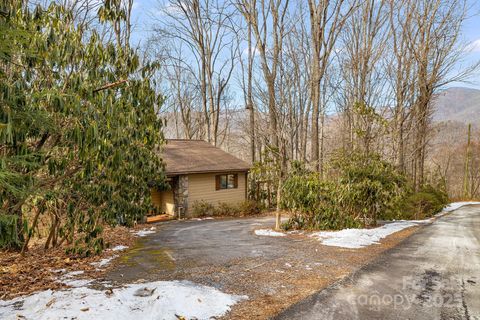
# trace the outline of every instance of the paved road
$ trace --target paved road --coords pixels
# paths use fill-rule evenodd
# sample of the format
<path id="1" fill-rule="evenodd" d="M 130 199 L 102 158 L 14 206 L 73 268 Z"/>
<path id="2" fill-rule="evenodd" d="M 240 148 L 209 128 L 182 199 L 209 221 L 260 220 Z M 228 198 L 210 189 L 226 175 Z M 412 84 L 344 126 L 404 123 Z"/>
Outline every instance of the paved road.
<path id="1" fill-rule="evenodd" d="M 295 305 L 276 317 L 275 319 L 316 319 L 386 319 L 480 319 L 480 206 L 465 207 L 439 219 L 431 225 L 425 227 L 395 248 L 386 252 L 373 262 L 339 283 L 319 292 Z"/>

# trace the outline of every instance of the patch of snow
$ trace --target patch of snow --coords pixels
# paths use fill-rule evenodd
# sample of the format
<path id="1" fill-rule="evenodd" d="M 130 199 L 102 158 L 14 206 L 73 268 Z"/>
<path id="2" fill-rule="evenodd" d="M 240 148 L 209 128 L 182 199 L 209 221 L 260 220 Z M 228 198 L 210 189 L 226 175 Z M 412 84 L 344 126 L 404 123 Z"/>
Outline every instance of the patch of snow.
<path id="1" fill-rule="evenodd" d="M 253 250 L 252 249 L 251 254 L 255 256 L 260 257 L 264 255 L 264 252 L 261 250 L 255 250 L 257 249 Z"/>
<path id="2" fill-rule="evenodd" d="M 109 264 L 112 260 L 118 257 L 118 255 L 113 255 L 113 256 L 106 258 L 99 260 L 101 261 L 89 263 L 92 265 L 98 268 L 100 268 L 104 267 Z"/>
<path id="3" fill-rule="evenodd" d="M 93 282 L 93 280 L 83 279 L 62 279 L 59 281 L 71 287 L 76 288 L 84 287 Z"/>
<path id="4" fill-rule="evenodd" d="M 281 237 L 286 236 L 286 234 L 284 233 L 278 232 L 271 229 L 257 229 L 259 230 L 255 230 L 255 234 L 260 236 L 264 236 Z"/>
<path id="5" fill-rule="evenodd" d="M 304 234 L 304 231 L 302 230 L 294 230 L 286 232 L 289 234 L 300 234 L 300 235 Z"/>
<path id="6" fill-rule="evenodd" d="M 120 245 L 118 245 L 110 249 L 112 251 L 122 251 L 128 248 L 128 246 Z"/>
<path id="7" fill-rule="evenodd" d="M 285 263 L 285 265 L 286 267 L 290 268 L 293 266 L 289 263 Z"/>
<path id="8" fill-rule="evenodd" d="M 415 226 L 421 223 L 425 223 L 422 221 L 399 221 L 397 222 L 389 223 L 377 228 L 367 229 L 346 229 L 338 231 L 325 231 L 313 233 L 310 236 L 318 239 L 323 245 L 347 248 L 360 248 L 379 243 L 379 241 L 389 235 L 409 227 Z"/>
<path id="9" fill-rule="evenodd" d="M 76 288 L 85 286 L 92 282 L 92 280 L 82 279 L 74 279 L 76 276 L 84 274 L 84 271 L 72 271 L 60 277 L 57 281 L 65 284 L 69 286 L 74 287 Z"/>
<path id="10" fill-rule="evenodd" d="M 206 217 L 202 218 L 192 218 L 192 220 L 199 221 L 210 220 L 214 220 L 214 218 L 212 217 Z"/>
<path id="11" fill-rule="evenodd" d="M 280 273 L 285 273 L 285 271 L 277 269 L 275 269 L 275 272 Z"/>
<path id="12" fill-rule="evenodd" d="M 20 318 L 44 320 L 49 319 L 104 319 L 108 320 L 145 319 L 179 319 L 176 315 L 188 318 L 208 319 L 221 316 L 228 312 L 231 306 L 241 300 L 249 298 L 245 296 L 237 296 L 226 294 L 214 288 L 183 281 L 159 281 L 150 283 L 136 284 L 131 284 L 121 288 L 111 290 L 108 294 L 103 291 L 82 287 L 59 291 L 45 290 L 26 297 L 21 297 L 5 301 L 0 300 L 0 319 L 11 320 Z M 139 296 L 140 291 L 149 293 Z"/>
<path id="13" fill-rule="evenodd" d="M 423 220 L 401 220 L 386 224 L 380 227 L 371 229 L 346 229 L 332 232 L 328 231 L 318 232 L 309 235 L 318 239 L 324 245 L 341 247 L 346 248 L 360 248 L 379 243 L 380 240 L 394 233 L 413 226 L 432 223 L 434 218 Z M 456 202 L 448 205 L 435 217 L 439 217 L 466 205 L 480 204 L 480 202 L 470 201 L 472 202 Z"/>
<path id="14" fill-rule="evenodd" d="M 444 214 L 458 209 L 464 206 L 469 205 L 476 205 L 480 204 L 480 202 L 472 201 L 466 201 L 464 202 L 457 202 L 451 203 L 444 208 L 437 216 L 439 216 L 444 215 Z"/>
<path id="15" fill-rule="evenodd" d="M 66 272 L 66 269 L 62 268 L 64 269 L 58 269 L 52 270 L 52 272 L 57 273 L 62 273 Z"/>
<path id="16" fill-rule="evenodd" d="M 72 278 L 77 276 L 80 275 L 84 274 L 84 271 L 80 271 L 82 270 L 78 271 L 73 271 L 68 273 L 63 276 L 65 278 Z"/>
<path id="17" fill-rule="evenodd" d="M 149 229 L 138 230 L 140 231 L 134 232 L 133 232 L 135 236 L 140 237 L 144 237 L 150 234 L 156 233 L 155 232 L 155 228 L 153 227 Z"/>

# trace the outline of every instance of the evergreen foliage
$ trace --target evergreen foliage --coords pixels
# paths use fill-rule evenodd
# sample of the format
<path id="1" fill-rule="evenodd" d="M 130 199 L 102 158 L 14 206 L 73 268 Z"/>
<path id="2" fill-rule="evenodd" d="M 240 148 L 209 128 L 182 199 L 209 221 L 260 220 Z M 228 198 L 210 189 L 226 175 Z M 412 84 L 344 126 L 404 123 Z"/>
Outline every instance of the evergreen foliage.
<path id="1" fill-rule="evenodd" d="M 206 201 L 195 201 L 192 206 L 192 217 L 218 216 L 229 216 L 233 217 L 244 216 L 257 215 L 261 213 L 264 208 L 256 201 L 250 200 L 246 200 L 236 204 L 220 202 L 216 205 Z"/>
<path id="2" fill-rule="evenodd" d="M 19 240 L 15 242 L 17 247 L 23 242 L 22 216 L 27 203 L 43 199 L 46 203 L 41 213 L 52 216 L 51 232 L 47 244 L 55 245 L 67 240 L 76 253 L 88 254 L 102 250 L 101 223 L 130 224 L 142 218 L 151 206 L 149 192 L 151 185 L 160 188 L 166 186 L 163 165 L 156 152 L 163 142 L 162 121 L 156 116 L 163 99 L 154 90 L 155 84 L 151 77 L 157 66 L 141 60 L 131 47 L 104 40 L 95 30 L 88 30 L 75 22 L 72 11 L 52 2 L 48 7 L 37 6 L 32 10 L 12 2 L 2 8 L 0 40 L 0 162 L 0 215 L 17 217 Z M 120 13 L 113 15 L 113 6 L 102 19 L 103 24 L 110 23 L 109 17 L 122 18 Z"/>
<path id="3" fill-rule="evenodd" d="M 399 210 L 400 214 L 398 218 L 407 219 L 423 219 L 431 217 L 442 210 L 448 203 L 448 196 L 443 186 L 434 186 L 427 184 L 420 189 L 419 192 L 414 193 L 410 193 L 400 205 Z"/>
<path id="4" fill-rule="evenodd" d="M 410 181 L 390 164 L 377 155 L 366 156 L 358 153 L 347 154 L 338 154 L 331 163 L 331 178 L 327 180 L 322 180 L 318 173 L 306 170 L 304 166 L 298 163 L 292 163 L 292 173 L 286 180 L 283 185 L 282 207 L 292 212 L 293 216 L 283 227 L 287 229 L 339 229 L 375 225 L 378 219 L 386 220 L 393 219 L 416 219 L 428 217 L 440 211 L 449 202 L 444 189 L 438 186 L 425 185 L 419 192 L 414 192 Z"/>

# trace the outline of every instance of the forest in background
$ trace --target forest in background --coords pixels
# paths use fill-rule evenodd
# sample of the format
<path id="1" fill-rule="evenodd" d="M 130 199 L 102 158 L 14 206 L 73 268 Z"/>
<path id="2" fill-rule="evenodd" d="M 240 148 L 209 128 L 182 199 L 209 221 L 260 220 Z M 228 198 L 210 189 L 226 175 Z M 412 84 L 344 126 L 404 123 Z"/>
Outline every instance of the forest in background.
<path id="1" fill-rule="evenodd" d="M 252 162 L 254 166 L 251 176 L 251 192 L 270 206 L 280 205 L 283 184 L 292 171 L 292 163 L 298 161 L 327 181 L 335 176 L 334 163 L 340 153 L 346 158 L 353 154 L 366 158 L 378 156 L 410 181 L 411 187 L 418 193 L 427 184 L 440 185 L 455 198 L 476 197 L 476 192 L 465 192 L 464 182 L 447 188 L 447 183 L 460 177 L 472 180 L 474 175 L 465 165 L 465 155 L 461 167 L 436 160 L 441 153 L 440 147 L 431 148 L 439 135 L 450 134 L 432 121 L 436 101 L 451 83 L 465 81 L 478 70 L 478 64 L 462 63 L 469 46 L 463 42 L 461 31 L 469 10 L 468 2 L 463 0 L 405 0 L 397 1 L 375 0 L 316 0 L 296 1 L 280 0 L 196 1 L 171 0 L 158 2 L 156 16 L 149 33 L 146 53 L 164 64 L 157 76 L 167 94 L 163 109 L 167 120 L 166 135 L 173 138 L 204 139 Z M 452 153 L 466 155 L 467 128 L 465 124 L 461 138 L 462 146 L 447 146 Z"/>

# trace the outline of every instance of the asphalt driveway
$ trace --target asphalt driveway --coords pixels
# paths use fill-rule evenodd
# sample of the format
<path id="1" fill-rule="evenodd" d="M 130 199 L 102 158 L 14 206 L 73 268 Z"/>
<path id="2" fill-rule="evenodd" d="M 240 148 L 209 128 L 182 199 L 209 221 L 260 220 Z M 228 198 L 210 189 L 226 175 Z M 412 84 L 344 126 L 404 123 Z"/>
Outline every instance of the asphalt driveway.
<path id="1" fill-rule="evenodd" d="M 177 221 L 171 221 L 157 224 L 155 234 L 140 239 L 135 247 L 122 257 L 118 266 L 110 276 L 125 281 L 133 281 L 137 279 L 149 279 L 163 273 L 170 273 L 186 267 L 193 268 L 210 267 L 216 265 L 227 265 L 237 259 L 255 259 L 270 260 L 284 256 L 285 252 L 292 243 L 291 239 L 280 237 L 264 237 L 254 235 L 254 230 L 260 228 L 271 228 L 275 222 L 273 217 L 262 217 L 260 218 L 230 219 L 216 220 L 212 219 Z"/>
<path id="2" fill-rule="evenodd" d="M 117 284 L 147 281 L 168 280 L 187 280 L 214 287 L 224 292 L 248 296 L 249 299 L 237 304 L 225 318 L 230 319 L 266 319 L 277 314 L 283 309 L 346 276 L 374 258 L 381 252 L 393 246 L 413 232 L 413 230 L 404 230 L 389 237 L 379 244 L 360 249 L 348 249 L 321 245 L 316 239 L 300 234 L 281 237 L 258 236 L 254 233 L 255 229 L 273 228 L 274 224 L 274 217 L 258 217 L 254 218 L 174 221 L 156 224 L 156 232 L 138 240 L 135 246 L 124 253 L 114 262 L 115 266 L 108 272 L 106 279 Z"/>
<path id="3" fill-rule="evenodd" d="M 274 319 L 326 319 L 433 319 L 480 319 L 480 206 L 469 206 L 457 210 L 450 214 L 439 219 L 434 223 L 423 228 L 396 247 L 384 253 L 377 259 L 351 276 L 336 284 L 311 296 L 280 314 Z"/>

